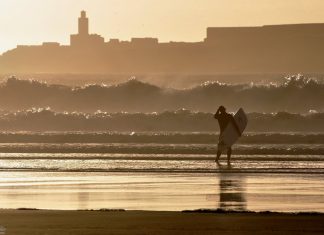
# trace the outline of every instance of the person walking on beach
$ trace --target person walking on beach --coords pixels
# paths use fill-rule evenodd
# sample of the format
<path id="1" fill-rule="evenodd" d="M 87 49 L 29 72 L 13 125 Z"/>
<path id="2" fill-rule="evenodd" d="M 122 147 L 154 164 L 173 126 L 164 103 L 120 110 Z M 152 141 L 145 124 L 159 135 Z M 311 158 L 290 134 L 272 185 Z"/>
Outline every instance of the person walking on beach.
<path id="1" fill-rule="evenodd" d="M 218 120 L 219 125 L 220 129 L 219 141 L 218 146 L 216 161 L 217 163 L 222 153 L 222 145 L 224 145 L 225 144 L 221 142 L 221 137 L 225 129 L 230 122 L 232 122 L 239 136 L 241 136 L 241 134 L 240 130 L 235 121 L 233 116 L 231 114 L 227 113 L 225 107 L 220 105 L 217 111 L 214 116 L 214 118 Z M 227 149 L 227 159 L 229 165 L 232 152 L 231 146 L 228 146 Z"/>

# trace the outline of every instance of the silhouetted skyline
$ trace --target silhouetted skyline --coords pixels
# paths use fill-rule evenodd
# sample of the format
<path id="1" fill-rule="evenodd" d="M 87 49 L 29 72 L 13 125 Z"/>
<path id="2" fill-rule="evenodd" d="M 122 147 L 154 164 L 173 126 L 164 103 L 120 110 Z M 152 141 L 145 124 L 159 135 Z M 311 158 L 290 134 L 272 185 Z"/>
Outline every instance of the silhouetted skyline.
<path id="1" fill-rule="evenodd" d="M 324 2 L 320 0 L 274 0 L 270 1 L 250 0 L 237 0 L 233 1 L 219 0 L 205 0 L 201 1 L 191 0 L 180 0 L 176 1 L 168 0 L 140 0 L 136 1 L 130 0 L 50 0 L 0 0 L 0 16 L 2 24 L 0 23 L 1 40 L 0 53 L 14 47 L 19 44 L 27 45 L 40 44 L 45 41 L 56 41 L 62 44 L 68 44 L 69 40 L 67 36 L 68 32 L 74 32 L 76 28 L 75 18 L 79 16 L 79 11 L 83 9 L 88 10 L 91 20 L 96 23 L 91 25 L 93 32 L 98 32 L 106 38 L 118 38 L 122 40 L 128 40 L 132 37 L 158 37 L 161 42 L 176 41 L 187 41 L 192 42 L 201 40 L 204 36 L 206 27 L 211 26 L 221 27 L 238 26 L 251 26 L 324 22 Z"/>
<path id="2" fill-rule="evenodd" d="M 321 56 L 324 52 L 324 24 L 309 24 L 279 25 L 256 27 L 208 27 L 205 39 L 197 42 L 178 42 L 160 43 L 158 38 L 132 38 L 130 42 L 117 39 L 110 39 L 107 43 L 101 35 L 89 33 L 89 19 L 83 10 L 78 20 L 78 33 L 70 36 L 70 45 L 61 45 L 57 42 L 45 42 L 41 45 L 30 46 L 18 45 L 15 49 L 5 52 L 0 58 L 0 73 L 131 73 L 135 74 L 146 73 L 164 73 L 203 74 L 232 73 L 273 73 L 324 72 L 324 63 Z"/>

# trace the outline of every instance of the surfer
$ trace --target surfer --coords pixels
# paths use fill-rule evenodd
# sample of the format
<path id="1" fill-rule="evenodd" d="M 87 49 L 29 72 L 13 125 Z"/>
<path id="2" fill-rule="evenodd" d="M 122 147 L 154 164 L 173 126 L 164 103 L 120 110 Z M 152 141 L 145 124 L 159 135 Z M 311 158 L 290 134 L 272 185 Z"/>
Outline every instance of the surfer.
<path id="1" fill-rule="evenodd" d="M 231 114 L 227 113 L 225 108 L 224 106 L 220 106 L 214 116 L 215 119 L 217 119 L 219 124 L 220 130 L 219 140 L 221 139 L 220 136 L 221 137 L 225 129 L 230 122 L 232 122 L 239 136 L 241 136 L 241 132 L 235 121 L 233 116 Z M 216 160 L 214 161 L 218 162 L 222 152 L 222 146 L 225 144 L 221 142 L 223 141 L 219 141 L 218 146 L 217 155 Z M 230 163 L 230 161 L 232 150 L 230 145 L 228 148 L 227 146 L 227 158 L 229 165 Z"/>

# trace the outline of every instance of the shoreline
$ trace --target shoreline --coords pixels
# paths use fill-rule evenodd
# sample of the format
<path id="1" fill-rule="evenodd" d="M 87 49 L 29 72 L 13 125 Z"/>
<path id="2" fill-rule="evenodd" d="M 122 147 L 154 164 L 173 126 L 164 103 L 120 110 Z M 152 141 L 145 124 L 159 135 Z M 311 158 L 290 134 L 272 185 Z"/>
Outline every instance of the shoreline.
<path id="1" fill-rule="evenodd" d="M 215 234 L 217 233 L 228 234 L 323 234 L 324 232 L 324 214 L 319 213 L 313 214 L 273 213 L 248 213 L 244 212 L 226 213 L 221 212 L 215 213 L 199 211 L 182 212 L 162 211 L 141 211 L 135 210 L 131 211 L 105 210 L 87 210 L 79 211 L 20 209 L 21 210 L 5 209 L 0 209 L 0 235 L 4 228 L 6 234 L 46 234 L 50 235 L 55 234 Z"/>
<path id="2" fill-rule="evenodd" d="M 34 211 L 57 212 L 74 212 L 72 211 L 79 212 L 151 212 L 156 213 L 160 212 L 165 213 L 173 213 L 196 214 L 239 214 L 262 215 L 297 215 L 295 216 L 302 215 L 323 215 L 324 217 L 324 212 L 310 211 L 289 212 L 287 211 L 268 211 L 270 210 L 263 211 L 241 210 L 228 210 L 220 208 L 212 209 L 208 209 L 200 208 L 202 209 L 184 210 L 175 211 L 169 210 L 131 210 L 120 208 L 112 208 L 90 209 L 51 209 L 31 208 L 25 207 L 27 208 L 0 208 L 0 212 L 9 211 Z"/>

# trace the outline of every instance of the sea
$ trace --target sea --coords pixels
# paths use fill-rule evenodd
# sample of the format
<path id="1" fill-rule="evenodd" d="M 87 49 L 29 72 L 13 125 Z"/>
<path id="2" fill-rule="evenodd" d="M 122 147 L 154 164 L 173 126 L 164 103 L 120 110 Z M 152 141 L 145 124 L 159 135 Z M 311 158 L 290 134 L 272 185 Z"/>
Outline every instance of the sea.
<path id="1" fill-rule="evenodd" d="M 0 208 L 13 209 L 84 210 L 144 210 L 175 211 L 205 209 L 212 210 L 217 209 L 241 211 L 311 212 L 324 212 L 324 150 L 323 133 L 246 133 L 245 140 L 234 145 L 230 164 L 225 152 L 218 163 L 215 162 L 217 147 L 217 136 L 212 133 L 96 133 L 81 132 L 75 133 L 15 133 L 17 142 L 12 141 L 9 133 L 6 139 L 2 136 L 0 147 Z"/>

